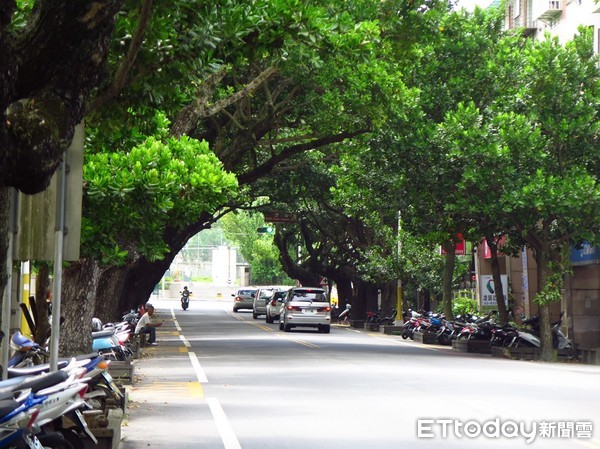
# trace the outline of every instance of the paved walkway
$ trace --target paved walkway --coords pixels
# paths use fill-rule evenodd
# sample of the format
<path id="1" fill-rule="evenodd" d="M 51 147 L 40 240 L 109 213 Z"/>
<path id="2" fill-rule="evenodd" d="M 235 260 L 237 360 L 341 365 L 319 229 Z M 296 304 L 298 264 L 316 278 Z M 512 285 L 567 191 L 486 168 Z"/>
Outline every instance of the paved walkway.
<path id="1" fill-rule="evenodd" d="M 121 431 L 120 449 L 164 448 L 176 449 L 199 448 L 198 441 L 188 441 L 191 427 L 196 438 L 201 437 L 207 442 L 213 441 L 213 435 L 201 435 L 203 430 L 197 428 L 198 418 L 202 408 L 202 386 L 197 380 L 190 377 L 190 361 L 187 348 L 179 337 L 180 332 L 168 309 L 157 308 L 156 318 L 164 322 L 157 332 L 158 345 L 142 348 L 140 356 L 135 362 L 134 384 L 128 387 L 128 403 Z"/>

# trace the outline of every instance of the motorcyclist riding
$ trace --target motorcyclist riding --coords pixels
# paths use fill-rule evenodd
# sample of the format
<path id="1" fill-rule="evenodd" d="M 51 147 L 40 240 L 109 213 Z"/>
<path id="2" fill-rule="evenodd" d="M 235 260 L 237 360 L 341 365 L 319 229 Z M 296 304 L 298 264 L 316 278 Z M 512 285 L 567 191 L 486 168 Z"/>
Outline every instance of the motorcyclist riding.
<path id="1" fill-rule="evenodd" d="M 188 308 L 189 304 L 189 297 L 191 293 L 188 289 L 188 287 L 184 285 L 184 288 L 182 292 L 180 292 L 182 296 L 181 297 L 181 301 L 182 309 L 185 310 Z"/>

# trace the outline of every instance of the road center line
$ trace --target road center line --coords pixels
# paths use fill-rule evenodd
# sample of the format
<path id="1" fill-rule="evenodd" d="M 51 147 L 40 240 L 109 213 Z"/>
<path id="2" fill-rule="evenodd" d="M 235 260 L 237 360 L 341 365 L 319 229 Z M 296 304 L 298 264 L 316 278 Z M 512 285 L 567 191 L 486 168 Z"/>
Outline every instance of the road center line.
<path id="1" fill-rule="evenodd" d="M 310 348 L 313 348 L 320 349 L 321 347 L 317 345 L 304 340 L 298 339 L 299 338 L 294 338 L 288 335 L 284 335 L 276 334 L 277 337 L 291 342 L 300 344 Z"/>
<path id="2" fill-rule="evenodd" d="M 224 411 L 218 399 L 214 398 L 207 398 L 206 400 L 209 406 L 219 433 L 221 437 L 225 449 L 242 449 Z"/>

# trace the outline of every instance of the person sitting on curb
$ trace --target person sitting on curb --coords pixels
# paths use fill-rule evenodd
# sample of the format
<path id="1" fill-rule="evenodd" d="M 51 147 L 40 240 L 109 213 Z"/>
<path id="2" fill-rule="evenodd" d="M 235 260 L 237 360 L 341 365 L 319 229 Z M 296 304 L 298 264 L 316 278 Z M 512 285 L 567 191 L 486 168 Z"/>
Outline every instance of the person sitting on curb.
<path id="1" fill-rule="evenodd" d="M 145 307 L 146 312 L 142 316 L 139 320 L 136 326 L 134 334 L 143 333 L 149 334 L 148 341 L 148 345 L 156 345 L 156 328 L 162 325 L 162 322 L 155 322 L 151 319 L 154 312 L 154 307 L 150 304 L 146 304 Z"/>

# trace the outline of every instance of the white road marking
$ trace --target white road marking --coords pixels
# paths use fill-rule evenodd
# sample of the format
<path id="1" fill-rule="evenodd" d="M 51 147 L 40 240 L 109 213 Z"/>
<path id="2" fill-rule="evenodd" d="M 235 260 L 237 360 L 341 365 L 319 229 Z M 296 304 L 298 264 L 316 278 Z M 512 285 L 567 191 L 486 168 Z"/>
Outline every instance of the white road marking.
<path id="1" fill-rule="evenodd" d="M 199 362 L 195 353 L 190 351 L 191 352 L 188 352 L 190 359 L 198 380 L 201 383 L 208 383 L 208 380 Z"/>
<path id="2" fill-rule="evenodd" d="M 206 400 L 209 406 L 219 433 L 221 437 L 225 449 L 241 449 L 240 444 L 218 399 L 214 398 L 207 398 Z"/>
<path id="3" fill-rule="evenodd" d="M 187 339 L 181 333 L 180 338 L 184 345 L 185 346 L 188 348 L 191 348 L 191 345 Z"/>

